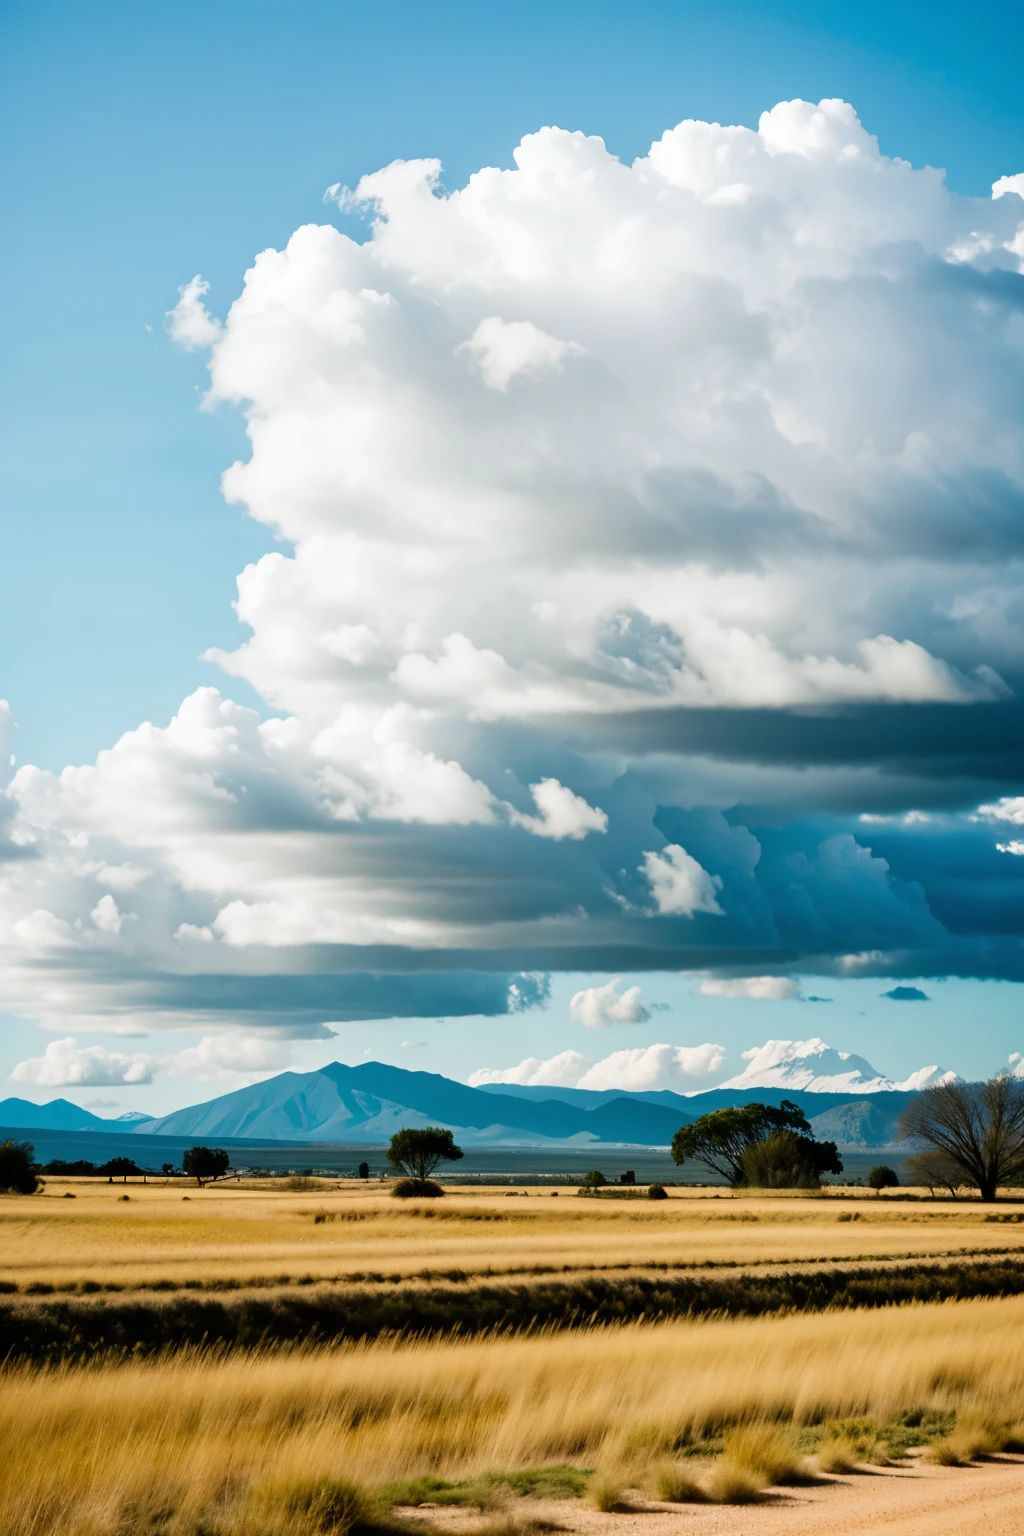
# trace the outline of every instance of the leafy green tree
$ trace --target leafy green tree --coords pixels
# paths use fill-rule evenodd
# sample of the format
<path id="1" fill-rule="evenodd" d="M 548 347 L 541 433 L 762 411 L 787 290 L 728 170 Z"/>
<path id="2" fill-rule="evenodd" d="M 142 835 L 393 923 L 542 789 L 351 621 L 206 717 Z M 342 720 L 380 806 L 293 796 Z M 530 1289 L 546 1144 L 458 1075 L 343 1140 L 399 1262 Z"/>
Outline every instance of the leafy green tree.
<path id="1" fill-rule="evenodd" d="M 758 1103 L 721 1109 L 702 1116 L 676 1132 L 671 1145 L 672 1159 L 680 1166 L 689 1160 L 696 1161 L 736 1187 L 748 1182 L 743 1166 L 743 1157 L 748 1148 L 780 1132 L 789 1131 L 809 1136 L 810 1126 L 799 1105 L 784 1099 L 778 1108 Z"/>
<path id="2" fill-rule="evenodd" d="M 886 1165 L 875 1165 L 870 1171 L 868 1177 L 868 1186 L 877 1191 L 887 1188 L 899 1187 L 900 1181 L 894 1169 Z"/>
<path id="3" fill-rule="evenodd" d="M 961 1183 L 976 1185 L 983 1201 L 994 1201 L 999 1186 L 1018 1185 L 1024 1180 L 1024 1082 L 1002 1073 L 984 1083 L 945 1082 L 918 1092 L 899 1120 L 897 1134 L 902 1139 L 915 1138 L 952 1161 L 962 1173 Z"/>
<path id="4" fill-rule="evenodd" d="M 799 1135 L 791 1130 L 781 1130 L 761 1141 L 755 1141 L 746 1148 L 740 1159 L 744 1185 L 765 1189 L 779 1189 L 820 1188 L 822 1175 L 826 1173 L 841 1174 L 843 1167 L 834 1142 L 820 1142 L 809 1136 Z"/>
<path id="5" fill-rule="evenodd" d="M 585 1187 L 596 1188 L 606 1185 L 607 1181 L 602 1172 L 598 1170 L 590 1170 L 584 1177 L 582 1182 Z"/>
<path id="6" fill-rule="evenodd" d="M 223 1149 L 194 1146 L 185 1151 L 182 1162 L 183 1170 L 187 1176 L 195 1177 L 199 1186 L 206 1180 L 215 1180 L 227 1173 L 230 1167 L 230 1154 Z"/>
<path id="7" fill-rule="evenodd" d="M 370 1170 L 367 1162 L 363 1161 L 358 1166 L 357 1175 L 360 1179 L 365 1180 L 369 1178 Z"/>
<path id="8" fill-rule="evenodd" d="M 109 1179 L 120 1175 L 124 1184 L 127 1180 L 127 1175 L 142 1175 L 143 1171 L 131 1157 L 117 1157 L 109 1160 L 98 1168 L 97 1173 L 107 1175 Z"/>
<path id="9" fill-rule="evenodd" d="M 433 1127 L 419 1129 L 404 1128 L 393 1134 L 386 1156 L 390 1165 L 398 1171 L 416 1180 L 427 1181 L 440 1161 L 456 1161 L 464 1156 L 463 1150 L 454 1143 L 452 1130 Z"/>
<path id="10" fill-rule="evenodd" d="M 33 1194 L 40 1187 L 35 1168 L 35 1150 L 33 1145 L 27 1142 L 16 1142 L 12 1139 L 7 1139 L 0 1146 L 0 1192 L 22 1194 Z"/>

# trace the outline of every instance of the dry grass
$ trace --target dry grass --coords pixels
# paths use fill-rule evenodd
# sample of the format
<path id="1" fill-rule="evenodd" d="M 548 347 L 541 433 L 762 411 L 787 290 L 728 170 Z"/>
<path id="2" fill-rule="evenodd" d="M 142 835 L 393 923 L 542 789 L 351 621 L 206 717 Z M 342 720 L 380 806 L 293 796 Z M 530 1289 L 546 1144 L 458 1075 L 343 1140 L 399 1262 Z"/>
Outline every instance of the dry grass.
<path id="1" fill-rule="evenodd" d="M 7 1372 L 0 1397 L 0 1528 L 6 1536 L 249 1536 L 310 1536 L 300 1491 L 343 1480 L 369 1492 L 395 1480 L 419 1477 L 481 1478 L 487 1471 L 561 1465 L 608 1468 L 609 1492 L 617 1469 L 627 1469 L 630 1487 L 653 1465 L 726 1434 L 729 1450 L 701 1480 L 709 1499 L 742 1500 L 788 1472 L 798 1427 L 852 1418 L 885 1423 L 905 1411 L 959 1414 L 961 1425 L 1024 1420 L 1024 1299 L 729 1322 L 687 1322 L 465 1343 L 379 1342 L 285 1357 L 179 1356 L 160 1362 Z"/>
<path id="2" fill-rule="evenodd" d="M 452 1194 L 434 1208 L 392 1202 L 384 1185 L 331 1184 L 315 1179 L 316 1191 L 174 1184 L 131 1184 L 127 1204 L 120 1183 L 50 1180 L 40 1197 L 0 1198 L 0 1280 L 24 1286 L 203 1284 L 289 1281 L 362 1275 L 388 1278 L 457 1270 L 470 1277 L 672 1266 L 735 1265 L 927 1256 L 1024 1250 L 1024 1224 L 987 1222 L 980 1206 L 826 1197 L 789 1199 L 674 1192 L 661 1203 L 558 1199 L 542 1188 L 509 1202 L 506 1190 Z"/>

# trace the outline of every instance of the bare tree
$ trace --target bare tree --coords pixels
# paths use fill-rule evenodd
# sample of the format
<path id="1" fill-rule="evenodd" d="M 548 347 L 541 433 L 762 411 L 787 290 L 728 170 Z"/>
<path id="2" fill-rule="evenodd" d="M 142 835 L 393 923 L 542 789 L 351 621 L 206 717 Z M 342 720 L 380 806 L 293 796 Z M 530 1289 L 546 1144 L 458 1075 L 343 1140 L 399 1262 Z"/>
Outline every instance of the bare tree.
<path id="1" fill-rule="evenodd" d="M 995 1200 L 997 1187 L 1021 1182 L 1024 1177 L 1024 1081 L 1000 1074 L 984 1083 L 943 1083 L 920 1092 L 899 1119 L 898 1134 L 901 1139 L 917 1138 L 945 1155 L 962 1171 L 964 1183 L 976 1185 L 983 1201 Z"/>
<path id="2" fill-rule="evenodd" d="M 908 1157 L 902 1165 L 903 1183 L 912 1186 L 926 1186 L 933 1195 L 936 1188 L 944 1188 L 956 1200 L 958 1191 L 966 1182 L 963 1168 L 944 1152 L 932 1147 Z"/>

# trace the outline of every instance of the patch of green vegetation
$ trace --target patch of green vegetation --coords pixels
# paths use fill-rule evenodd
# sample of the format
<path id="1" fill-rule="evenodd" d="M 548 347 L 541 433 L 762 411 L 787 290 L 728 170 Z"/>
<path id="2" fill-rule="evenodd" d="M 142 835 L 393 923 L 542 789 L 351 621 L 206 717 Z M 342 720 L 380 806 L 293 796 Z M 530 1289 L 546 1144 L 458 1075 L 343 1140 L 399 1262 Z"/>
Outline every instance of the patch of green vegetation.
<path id="1" fill-rule="evenodd" d="M 559 1465 L 516 1471 L 493 1471 L 465 1481 L 450 1481 L 426 1475 L 387 1484 L 378 1491 L 381 1499 L 387 1506 L 468 1505 L 488 1508 L 499 1502 L 503 1493 L 522 1498 L 583 1498 L 594 1470 Z"/>
<path id="2" fill-rule="evenodd" d="M 927 1409 L 912 1409 L 891 1420 L 880 1422 L 870 1418 L 835 1420 L 824 1426 L 808 1426 L 800 1434 L 800 1449 L 812 1453 L 827 1439 L 847 1441 L 861 1451 L 865 1460 L 870 1460 L 873 1447 L 884 1446 L 891 1459 L 902 1459 L 911 1448 L 921 1447 L 949 1434 L 955 1425 L 956 1413 Z"/>

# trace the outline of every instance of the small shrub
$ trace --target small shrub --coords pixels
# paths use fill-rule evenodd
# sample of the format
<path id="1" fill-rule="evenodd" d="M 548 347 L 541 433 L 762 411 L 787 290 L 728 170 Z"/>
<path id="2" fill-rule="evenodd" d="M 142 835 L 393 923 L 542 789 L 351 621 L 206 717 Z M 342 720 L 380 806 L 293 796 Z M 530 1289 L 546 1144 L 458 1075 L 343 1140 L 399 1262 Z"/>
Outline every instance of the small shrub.
<path id="1" fill-rule="evenodd" d="M 853 1472 L 861 1459 L 860 1447 L 853 1439 L 845 1435 L 825 1438 L 817 1450 L 817 1460 L 819 1468 L 826 1473 L 844 1473 Z"/>
<path id="2" fill-rule="evenodd" d="M 924 1459 L 933 1464 L 944 1466 L 964 1466 L 964 1460 L 959 1450 L 953 1443 L 950 1437 L 940 1437 L 929 1444 L 925 1449 Z"/>
<path id="3" fill-rule="evenodd" d="M 648 1186 L 647 1194 L 647 1198 L 653 1200 L 663 1200 L 668 1198 L 667 1192 L 661 1184 L 652 1184 Z"/>
<path id="4" fill-rule="evenodd" d="M 431 1179 L 402 1178 L 395 1183 L 391 1190 L 392 1197 L 399 1198 L 439 1198 L 444 1196 L 444 1189 L 437 1183 Z"/>
<path id="5" fill-rule="evenodd" d="M 705 1497 L 712 1502 L 722 1504 L 748 1504 L 758 1501 L 766 1482 L 749 1469 L 736 1463 L 727 1456 L 723 1456 L 716 1465 L 705 1487 Z"/>
<path id="6" fill-rule="evenodd" d="M 651 1474 L 651 1483 L 656 1497 L 661 1501 L 677 1503 L 696 1502 L 704 1502 L 706 1497 L 704 1490 L 700 1484 L 684 1467 L 674 1462 L 666 1462 L 655 1466 Z"/>
<path id="7" fill-rule="evenodd" d="M 595 1508 L 602 1512 L 615 1512 L 624 1508 L 623 1495 L 622 1476 L 609 1471 L 598 1471 L 591 1480 L 588 1489 L 588 1498 Z"/>
<path id="8" fill-rule="evenodd" d="M 867 1181 L 870 1188 L 880 1192 L 883 1188 L 895 1188 L 900 1186 L 900 1181 L 898 1176 L 892 1168 L 886 1165 L 876 1165 L 870 1170 Z"/>
<path id="9" fill-rule="evenodd" d="M 605 1186 L 607 1181 L 602 1172 L 598 1170 L 590 1170 L 584 1177 L 582 1182 L 585 1187 L 590 1188 L 595 1188 Z"/>
<path id="10" fill-rule="evenodd" d="M 793 1435 L 773 1424 L 762 1422 L 742 1426 L 727 1435 L 724 1442 L 724 1453 L 731 1463 L 748 1470 L 764 1484 L 772 1485 L 794 1481 L 800 1477 L 803 1463 Z"/>
<path id="11" fill-rule="evenodd" d="M 270 1485 L 258 1491 L 257 1502 L 264 1507 L 276 1508 L 293 1517 L 301 1518 L 305 1530 L 314 1536 L 347 1536 L 354 1528 L 372 1524 L 372 1512 L 366 1496 L 358 1486 L 348 1480 L 325 1477 Z"/>
<path id="12" fill-rule="evenodd" d="M 1005 1425 L 983 1415 L 969 1413 L 960 1416 L 955 1427 L 946 1438 L 948 1450 L 960 1459 L 957 1464 L 967 1464 L 982 1457 L 993 1454 L 1005 1449 L 1010 1435 Z"/>

